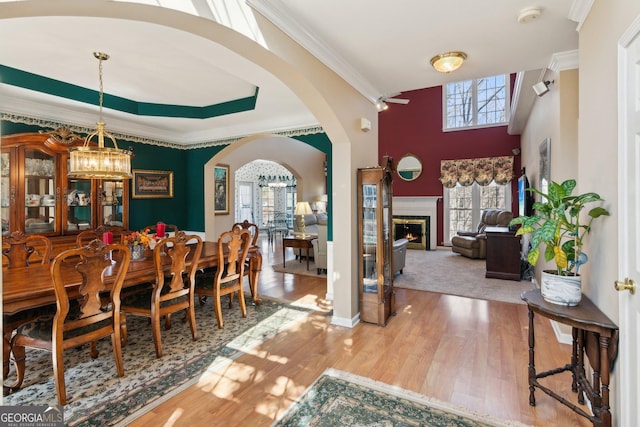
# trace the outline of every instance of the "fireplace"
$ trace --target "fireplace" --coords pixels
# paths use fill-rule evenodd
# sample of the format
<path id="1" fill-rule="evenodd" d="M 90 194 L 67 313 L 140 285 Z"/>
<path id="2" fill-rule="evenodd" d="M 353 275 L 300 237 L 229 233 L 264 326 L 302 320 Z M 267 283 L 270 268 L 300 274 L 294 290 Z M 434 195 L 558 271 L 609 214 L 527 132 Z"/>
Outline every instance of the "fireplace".
<path id="1" fill-rule="evenodd" d="M 409 241 L 408 249 L 430 250 L 430 217 L 414 216 L 393 216 L 393 224 L 394 240 L 405 238 Z"/>

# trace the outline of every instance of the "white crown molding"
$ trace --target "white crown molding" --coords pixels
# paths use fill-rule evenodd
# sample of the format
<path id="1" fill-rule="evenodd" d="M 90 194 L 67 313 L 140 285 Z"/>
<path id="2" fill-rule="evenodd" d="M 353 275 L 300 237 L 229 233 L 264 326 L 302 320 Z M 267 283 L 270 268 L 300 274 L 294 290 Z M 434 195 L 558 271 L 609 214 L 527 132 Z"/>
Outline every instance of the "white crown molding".
<path id="1" fill-rule="evenodd" d="M 572 50 L 553 54 L 548 68 L 556 73 L 560 71 L 575 69 L 579 69 L 579 57 L 578 50 Z"/>
<path id="2" fill-rule="evenodd" d="M 270 21 L 324 64 L 335 72 L 374 104 L 380 96 L 382 92 L 375 87 L 343 58 L 333 51 L 318 37 L 308 28 L 306 28 L 291 15 L 285 5 L 279 0 L 246 0 L 247 4 Z"/>
<path id="3" fill-rule="evenodd" d="M 595 1 L 596 0 L 574 0 L 569 11 L 568 18 L 573 21 L 578 23 L 576 31 L 580 31 L 580 30 L 590 11 Z"/>

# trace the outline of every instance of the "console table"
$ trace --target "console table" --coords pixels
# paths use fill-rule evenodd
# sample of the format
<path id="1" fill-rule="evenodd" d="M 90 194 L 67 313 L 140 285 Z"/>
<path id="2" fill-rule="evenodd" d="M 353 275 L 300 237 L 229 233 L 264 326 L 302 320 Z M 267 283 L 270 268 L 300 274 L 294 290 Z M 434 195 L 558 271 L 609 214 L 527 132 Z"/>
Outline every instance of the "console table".
<path id="1" fill-rule="evenodd" d="M 485 229 L 486 239 L 486 272 L 485 277 L 520 281 L 521 275 L 521 261 L 520 252 L 521 248 L 520 237 L 515 235 L 515 232 L 511 231 L 506 227 L 488 227 Z"/>
<path id="2" fill-rule="evenodd" d="M 300 236 L 287 237 L 283 237 L 283 267 L 285 266 L 286 260 L 286 255 L 285 251 L 288 246 L 295 249 L 306 249 L 306 256 L 307 270 L 309 270 L 309 251 L 312 247 L 312 240 L 316 239 L 318 235 L 298 235 Z M 301 263 L 301 256 L 300 261 Z"/>
<path id="3" fill-rule="evenodd" d="M 528 304 L 529 330 L 529 365 L 528 369 L 529 395 L 530 406 L 535 406 L 534 392 L 536 387 L 582 416 L 590 420 L 594 426 L 611 427 L 612 419 L 609 404 L 609 387 L 610 373 L 617 355 L 618 327 L 584 295 L 577 307 L 567 307 L 545 302 L 538 288 L 523 293 L 521 298 Z M 535 351 L 534 313 L 567 325 L 572 326 L 572 353 L 570 363 L 564 366 L 536 374 L 534 355 Z M 537 380 L 566 371 L 572 372 L 571 390 L 578 393 L 578 404 L 583 405 L 585 396 L 589 399 L 594 415 L 591 415 L 581 408 L 550 389 L 540 384 Z M 590 383 L 585 371 L 584 360 L 585 353 L 594 372 Z"/>

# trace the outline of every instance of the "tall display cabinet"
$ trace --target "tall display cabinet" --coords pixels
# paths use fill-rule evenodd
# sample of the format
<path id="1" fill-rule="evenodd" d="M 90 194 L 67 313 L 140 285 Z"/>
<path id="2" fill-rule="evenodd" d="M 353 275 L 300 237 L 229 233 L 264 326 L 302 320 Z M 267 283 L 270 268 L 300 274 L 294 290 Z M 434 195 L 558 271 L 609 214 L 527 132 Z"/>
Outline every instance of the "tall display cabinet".
<path id="1" fill-rule="evenodd" d="M 70 141 L 59 140 L 48 134 L 32 133 L 24 133 L 2 137 L 1 165 L 1 190 L 0 205 L 3 236 L 18 231 L 28 234 L 39 234 L 49 236 L 55 246 L 66 246 L 75 240 L 75 235 L 86 229 L 94 229 L 100 225 L 116 226 L 128 229 L 128 211 L 129 189 L 128 181 L 77 179 L 67 179 L 69 147 L 84 144 L 82 139 Z"/>
<path id="2" fill-rule="evenodd" d="M 359 274 L 360 317 L 362 321 L 385 326 L 390 316 L 395 313 L 395 292 L 393 286 L 392 259 L 392 189 L 393 163 L 391 158 L 385 157 L 382 166 L 359 169 L 357 175 L 358 232 L 359 236 L 358 248 Z"/>

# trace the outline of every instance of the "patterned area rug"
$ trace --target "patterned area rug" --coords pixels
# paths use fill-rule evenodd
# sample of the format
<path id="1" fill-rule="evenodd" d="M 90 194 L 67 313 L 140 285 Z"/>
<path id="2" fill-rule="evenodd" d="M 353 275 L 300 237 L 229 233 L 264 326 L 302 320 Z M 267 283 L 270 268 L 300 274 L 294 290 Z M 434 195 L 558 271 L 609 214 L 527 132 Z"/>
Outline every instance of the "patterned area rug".
<path id="1" fill-rule="evenodd" d="M 96 359 L 90 359 L 88 346 L 65 351 L 65 375 L 67 395 L 69 402 L 64 408 L 65 425 L 77 426 L 125 424 L 196 382 L 201 374 L 231 360 L 306 317 L 312 311 L 263 298 L 263 305 L 255 306 L 247 299 L 247 318 L 242 318 L 237 300 L 230 310 L 224 299 L 223 304 L 224 330 L 218 330 L 211 299 L 204 305 L 196 307 L 196 321 L 199 340 L 193 341 L 188 323 L 183 321 L 183 314 L 178 313 L 173 316 L 171 330 L 162 329 L 163 358 L 157 359 L 155 354 L 150 325 L 147 319 L 136 316 L 127 315 L 128 340 L 123 349 L 125 377 L 117 378 L 110 339 L 103 339 L 97 344 L 101 355 Z M 50 353 L 26 348 L 27 357 L 25 381 L 21 390 L 4 398 L 3 405 L 50 405 L 57 404 Z M 13 369 L 6 383 L 13 383 L 15 376 Z"/>
<path id="2" fill-rule="evenodd" d="M 353 426 L 410 426 L 455 427 L 478 426 L 507 427 L 526 426 L 516 421 L 507 421 L 480 414 L 400 388 L 338 370 L 327 369 L 272 427 L 297 426 L 329 427 L 338 426 L 344 427 Z"/>

